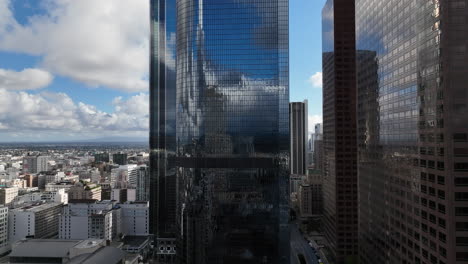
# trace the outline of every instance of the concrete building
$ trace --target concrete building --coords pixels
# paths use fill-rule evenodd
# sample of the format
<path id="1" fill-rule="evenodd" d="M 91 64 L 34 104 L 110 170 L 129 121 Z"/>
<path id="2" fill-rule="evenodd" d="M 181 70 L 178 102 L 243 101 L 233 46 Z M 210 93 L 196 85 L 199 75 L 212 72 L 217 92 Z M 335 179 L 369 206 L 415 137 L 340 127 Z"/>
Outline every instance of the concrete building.
<path id="1" fill-rule="evenodd" d="M 303 180 L 305 180 L 306 175 L 302 175 L 292 174 L 290 176 L 289 182 L 290 186 L 289 191 L 292 195 L 292 193 L 297 193 L 299 189 L 299 185 L 301 184 Z"/>
<path id="2" fill-rule="evenodd" d="M 23 177 L 26 182 L 26 186 L 29 187 L 37 187 L 37 180 L 37 175 L 32 174 L 28 174 Z M 34 186 L 34 184 L 35 182 L 36 184 L 35 184 L 36 186 Z M 36 181 L 35 179 L 36 177 Z"/>
<path id="3" fill-rule="evenodd" d="M 68 205 L 64 207 L 60 219 L 59 238 L 64 239 L 79 239 L 96 238 L 112 240 L 116 238 L 120 235 L 141 236 L 147 236 L 149 226 L 148 222 L 149 206 L 148 202 L 129 202 L 122 204 L 118 204 L 113 201 L 75 200 L 70 200 Z"/>
<path id="4" fill-rule="evenodd" d="M 52 237 L 58 233 L 58 226 L 59 214 L 61 213 L 63 204 L 58 203 L 39 203 L 31 205 L 25 206 L 19 208 L 10 210 L 9 215 L 9 240 L 11 244 L 25 238 L 48 238 Z"/>
<path id="5" fill-rule="evenodd" d="M 56 191 L 49 191 L 51 192 L 46 191 L 42 192 L 38 191 L 34 191 L 21 194 L 16 197 L 15 198 L 12 204 L 12 208 L 17 208 L 26 204 L 32 204 L 42 202 L 52 202 L 66 204 L 68 203 L 68 195 L 64 189 L 60 189 Z"/>
<path id="6" fill-rule="evenodd" d="M 330 260 L 337 263 L 354 262 L 358 261 L 358 205 L 357 170 L 357 121 L 356 114 L 357 108 L 356 99 L 357 95 L 356 86 L 355 11 L 354 0 L 328 0 L 322 12 L 322 31 L 323 95 L 323 138 L 324 160 L 323 170 L 324 182 L 323 186 L 324 198 L 324 212 L 323 223 L 324 233 L 328 243 L 326 247 L 330 254 Z"/>
<path id="7" fill-rule="evenodd" d="M 306 99 L 304 102 L 291 102 L 289 105 L 290 125 L 291 149 L 291 174 L 305 175 L 307 172 L 308 158 L 307 154 L 308 136 L 308 103 Z"/>
<path id="8" fill-rule="evenodd" d="M 45 171 L 48 171 L 48 163 L 49 157 L 47 156 L 28 156 L 30 155 L 23 157 L 23 173 L 37 173 Z"/>
<path id="9" fill-rule="evenodd" d="M 111 185 L 109 182 L 102 182 L 100 183 L 101 189 L 101 200 L 111 200 L 111 194 L 112 190 Z"/>
<path id="10" fill-rule="evenodd" d="M 111 200 L 115 201 L 119 203 L 123 203 L 127 201 L 127 189 L 112 189 L 111 192 Z"/>
<path id="11" fill-rule="evenodd" d="M 18 192 L 19 188 L 15 187 L 7 187 L 3 188 L 0 188 L 0 205 L 4 205 L 7 206 L 11 204 L 18 195 Z"/>
<path id="12" fill-rule="evenodd" d="M 68 190 L 68 195 L 70 200 L 79 200 L 83 199 L 87 200 L 92 199 L 100 201 L 101 199 L 101 187 L 94 183 L 80 182 L 78 183 L 77 183 Z"/>
<path id="13" fill-rule="evenodd" d="M 106 241 L 93 239 L 83 240 L 42 239 L 28 239 L 17 243 L 13 246 L 13 250 L 9 256 L 9 263 L 59 263 L 82 264 L 102 263 L 115 264 L 121 264 L 125 263 L 125 252 L 115 247 L 106 246 Z"/>
<path id="14" fill-rule="evenodd" d="M 0 206 L 0 255 L 4 254 L 10 250 L 10 244 L 8 238 L 8 208 L 4 206 Z"/>
<path id="15" fill-rule="evenodd" d="M 111 200 L 116 201 L 119 203 L 124 203 L 128 201 L 131 202 L 135 202 L 136 200 L 136 196 L 137 190 L 135 189 L 112 189 L 111 194 Z"/>
<path id="16" fill-rule="evenodd" d="M 90 176 L 91 182 L 96 183 L 100 183 L 101 181 L 101 173 L 98 168 L 96 168 L 92 169 L 89 173 L 90 173 Z"/>
<path id="17" fill-rule="evenodd" d="M 114 168 L 111 170 L 111 174 L 110 181 L 112 188 L 124 188 L 131 187 L 135 188 L 136 186 L 137 180 L 138 166 L 134 164 L 130 164 L 128 165 L 124 165 L 117 167 L 119 168 Z"/>
<path id="18" fill-rule="evenodd" d="M 45 179 L 45 185 L 52 183 L 53 184 L 59 182 L 65 177 L 65 173 L 61 171 L 49 171 L 41 173 L 40 173 L 38 177 L 44 177 Z"/>
<path id="19" fill-rule="evenodd" d="M 121 230 L 113 227 L 114 223 L 118 223 L 114 216 L 118 217 L 119 215 L 115 214 L 114 210 L 115 203 L 110 201 L 80 200 L 70 200 L 67 206 L 64 206 L 59 218 L 59 239 L 88 239 L 90 238 L 112 240 L 119 234 L 113 232 Z"/>
<path id="20" fill-rule="evenodd" d="M 45 191 L 50 192 L 59 191 L 57 190 L 63 189 L 67 192 L 68 192 L 70 188 L 74 186 L 74 183 L 69 181 L 64 181 L 62 182 L 54 183 L 50 183 L 45 186 Z"/>
<path id="21" fill-rule="evenodd" d="M 122 233 L 126 235 L 135 236 L 147 236 L 149 233 L 149 202 L 128 202 L 119 205 L 122 210 L 121 215 Z"/>
<path id="22" fill-rule="evenodd" d="M 323 215 L 323 180 L 320 174 L 311 174 L 299 185 L 298 192 L 298 200 L 300 217 L 317 217 Z"/>

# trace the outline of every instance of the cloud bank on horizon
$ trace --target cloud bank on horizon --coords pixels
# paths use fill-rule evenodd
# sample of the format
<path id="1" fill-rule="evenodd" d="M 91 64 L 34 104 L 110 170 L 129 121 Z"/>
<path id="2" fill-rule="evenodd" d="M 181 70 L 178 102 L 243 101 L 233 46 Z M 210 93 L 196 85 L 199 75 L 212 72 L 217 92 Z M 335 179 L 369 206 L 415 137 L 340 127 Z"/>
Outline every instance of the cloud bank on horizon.
<path id="1" fill-rule="evenodd" d="M 149 21 L 148 17 L 149 1 L 107 0 L 82 0 L 78 1 L 60 0 L 48 0 L 35 3 L 41 11 L 26 17 L 22 24 L 18 19 L 18 9 L 11 0 L 0 0 L 0 52 L 8 54 L 21 54 L 37 58 L 35 65 L 25 65 L 23 70 L 0 68 L 0 141 L 37 140 L 55 139 L 57 135 L 64 139 L 91 138 L 102 135 L 147 137 L 149 100 L 148 91 Z M 47 91 L 47 87 L 53 82 L 56 75 L 79 83 L 91 93 L 95 89 L 108 89 L 126 93 L 125 97 L 108 98 L 112 105 L 112 112 L 99 111 L 97 106 L 73 101 L 67 93 Z M 25 4 L 24 9 L 32 8 Z"/>

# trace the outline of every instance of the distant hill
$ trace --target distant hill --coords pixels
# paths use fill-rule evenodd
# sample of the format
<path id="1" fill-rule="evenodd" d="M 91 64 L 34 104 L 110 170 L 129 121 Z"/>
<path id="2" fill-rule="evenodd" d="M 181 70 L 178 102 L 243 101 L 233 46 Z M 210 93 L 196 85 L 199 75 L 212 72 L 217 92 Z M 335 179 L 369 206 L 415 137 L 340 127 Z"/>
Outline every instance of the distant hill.
<path id="1" fill-rule="evenodd" d="M 53 141 L 49 140 L 45 141 L 22 141 L 4 142 L 0 142 L 0 144 L 48 144 L 52 143 L 65 144 L 71 144 L 76 143 L 80 144 L 87 143 L 140 143 L 148 144 L 149 142 L 149 138 L 139 137 L 103 137 L 101 138 L 86 139 L 78 140 L 75 139 L 71 140 L 61 140 Z"/>
<path id="2" fill-rule="evenodd" d="M 103 138 L 99 138 L 82 140 L 64 141 L 65 142 L 139 142 L 144 143 L 149 141 L 149 138 L 129 137 L 101 137 Z"/>

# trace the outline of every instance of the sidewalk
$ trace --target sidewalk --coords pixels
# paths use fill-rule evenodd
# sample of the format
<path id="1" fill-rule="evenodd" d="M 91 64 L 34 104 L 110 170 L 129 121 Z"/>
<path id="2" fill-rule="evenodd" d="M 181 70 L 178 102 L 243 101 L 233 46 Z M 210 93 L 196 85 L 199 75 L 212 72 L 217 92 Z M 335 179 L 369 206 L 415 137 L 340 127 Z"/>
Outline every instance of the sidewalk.
<path id="1" fill-rule="evenodd" d="M 330 264 L 330 263 L 326 257 L 325 253 L 323 249 L 323 246 L 319 246 L 315 240 L 314 237 L 309 237 L 308 235 L 308 239 L 309 239 L 312 246 L 318 253 L 320 257 L 322 263 L 325 264 Z"/>

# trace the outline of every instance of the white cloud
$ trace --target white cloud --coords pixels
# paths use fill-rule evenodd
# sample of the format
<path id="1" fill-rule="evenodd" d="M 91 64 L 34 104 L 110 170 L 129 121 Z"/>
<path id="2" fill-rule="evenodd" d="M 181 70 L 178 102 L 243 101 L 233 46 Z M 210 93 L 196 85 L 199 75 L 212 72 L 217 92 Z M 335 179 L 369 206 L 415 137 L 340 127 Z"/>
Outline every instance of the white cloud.
<path id="1" fill-rule="evenodd" d="M 308 121 L 309 133 L 313 133 L 315 130 L 315 124 L 320 123 L 324 122 L 323 121 L 322 115 L 308 115 Z"/>
<path id="2" fill-rule="evenodd" d="M 39 89 L 47 86 L 53 81 L 53 76 L 49 72 L 39 69 L 25 69 L 22 71 L 18 72 L 10 70 L 0 69 L 0 89 L 15 90 L 30 90 Z"/>
<path id="3" fill-rule="evenodd" d="M 24 92 L 14 92 L 0 89 L 0 133 L 18 133 L 43 135 L 49 133 L 72 133 L 84 135 L 117 135 L 133 133 L 147 134 L 148 128 L 149 95 L 143 93 L 133 96 L 126 100 L 121 98 L 114 100 L 114 113 L 109 113 L 97 110 L 95 106 L 82 103 L 83 102 L 76 103 L 67 95 L 63 93 L 54 93 L 46 92 L 38 94 L 31 94 Z"/>
<path id="4" fill-rule="evenodd" d="M 130 1 L 126 0 L 81 0 L 77 1 L 65 0 L 45 0 L 43 4 L 47 14 L 29 17 L 29 23 L 22 25 L 16 21 L 9 6 L 9 0 L 0 0 L 0 50 L 24 53 L 32 55 L 42 56 L 42 65 L 51 72 L 65 76 L 84 83 L 92 87 L 102 86 L 130 92 L 141 91 L 147 91 L 148 87 L 149 29 L 149 1 L 145 0 Z"/>
<path id="5" fill-rule="evenodd" d="M 309 77 L 308 82 L 315 88 L 322 88 L 322 72 L 316 72 L 316 73 Z"/>

